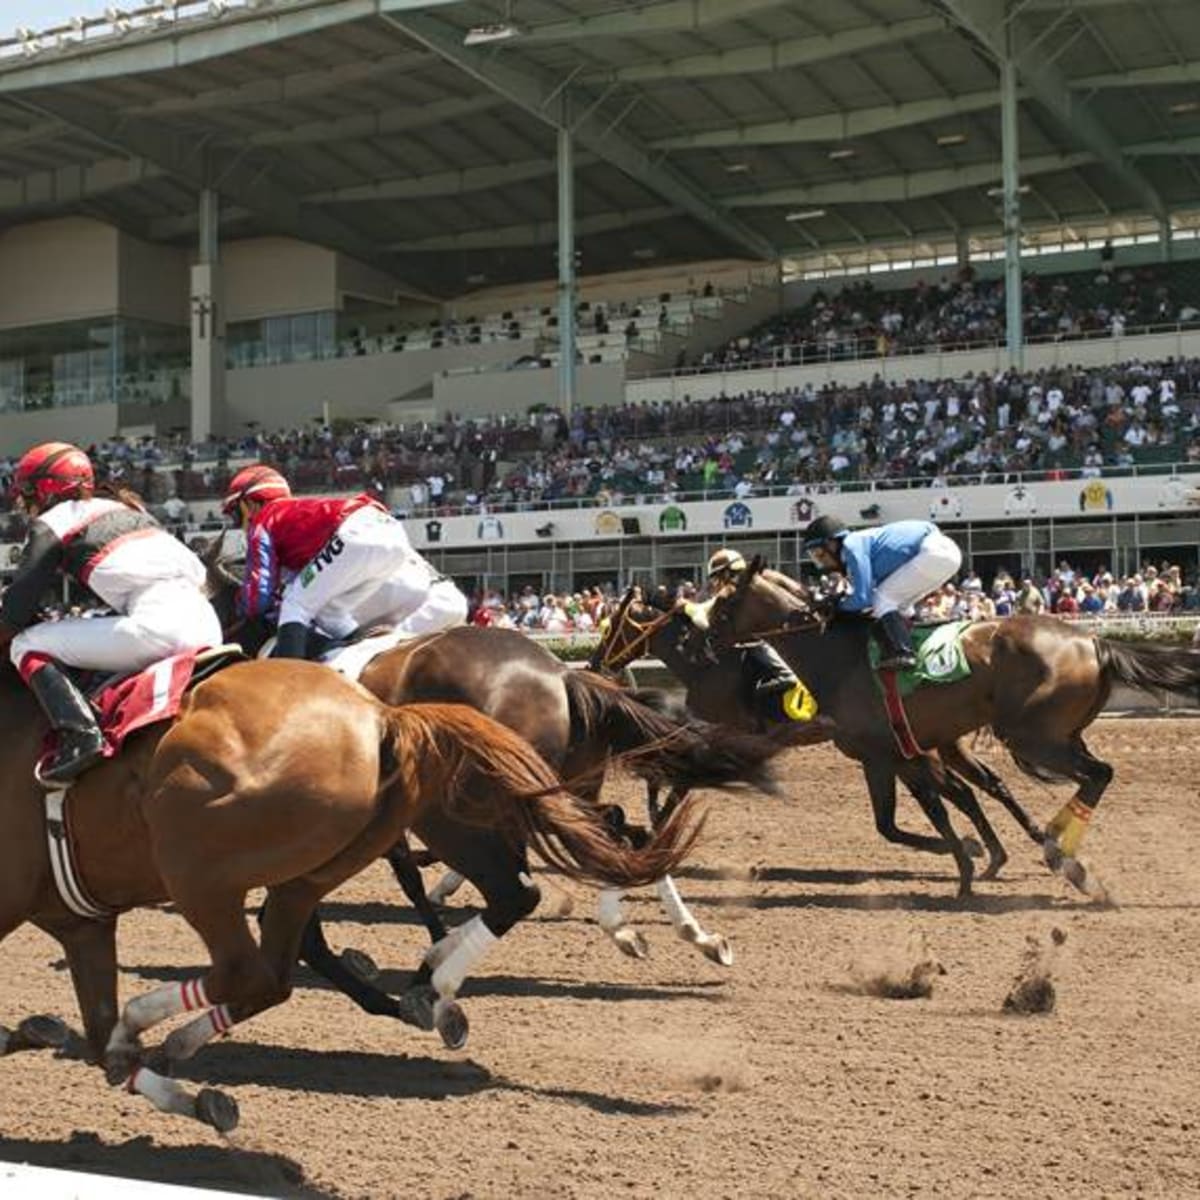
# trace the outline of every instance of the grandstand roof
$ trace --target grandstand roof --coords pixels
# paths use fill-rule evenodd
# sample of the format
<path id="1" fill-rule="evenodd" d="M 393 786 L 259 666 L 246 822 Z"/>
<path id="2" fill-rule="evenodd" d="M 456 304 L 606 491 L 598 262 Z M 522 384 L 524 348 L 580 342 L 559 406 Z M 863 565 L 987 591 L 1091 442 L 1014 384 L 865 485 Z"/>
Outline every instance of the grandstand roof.
<path id="1" fill-rule="evenodd" d="M 97 215 L 152 241 L 181 242 L 195 238 L 198 189 L 207 182 L 223 194 L 223 236 L 293 234 L 386 267 L 416 291 L 450 296 L 478 284 L 548 277 L 555 269 L 555 125 L 565 109 L 576 131 L 578 233 L 584 271 L 594 273 L 664 262 L 734 256 L 773 258 L 804 251 L 995 231 L 999 223 L 1000 123 L 996 54 L 1009 28 L 1020 55 L 1023 213 L 1030 224 L 1055 224 L 1200 207 L 1200 6 L 1193 0 L 1012 0 L 1006 25 L 1003 0 L 652 0 L 636 5 L 600 0 L 174 0 L 0 43 L 0 226 L 65 212 Z"/>

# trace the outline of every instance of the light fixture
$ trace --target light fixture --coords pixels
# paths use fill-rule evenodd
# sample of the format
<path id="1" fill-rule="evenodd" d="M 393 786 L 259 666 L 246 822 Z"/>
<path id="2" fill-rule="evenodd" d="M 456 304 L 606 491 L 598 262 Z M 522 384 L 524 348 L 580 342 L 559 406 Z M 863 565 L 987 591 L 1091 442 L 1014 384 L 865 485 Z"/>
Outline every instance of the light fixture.
<path id="1" fill-rule="evenodd" d="M 936 139 L 936 144 L 940 147 L 947 147 L 961 145 L 965 143 L 968 139 L 968 135 L 961 132 L 938 135 Z"/>
<path id="2" fill-rule="evenodd" d="M 826 210 L 822 208 L 802 210 L 790 212 L 785 216 L 785 220 L 791 222 L 804 221 L 818 219 L 826 215 Z"/>
<path id="3" fill-rule="evenodd" d="M 523 32 L 520 27 L 510 22 L 501 22 L 482 25 L 470 28 L 464 37 L 463 42 L 464 46 L 474 46 L 509 40 L 519 37 Z"/>
<path id="4" fill-rule="evenodd" d="M 632 257 L 636 259 L 645 260 L 656 258 L 658 251 L 653 247 L 642 247 L 632 251 Z"/>
<path id="5" fill-rule="evenodd" d="M 831 160 L 842 160 L 851 158 L 856 156 L 858 152 L 854 147 L 840 147 L 828 150 L 828 158 Z"/>
<path id="6" fill-rule="evenodd" d="M 466 283 L 470 285 L 478 285 L 486 282 L 487 278 L 486 274 L 478 273 L 477 273 L 466 276 Z"/>
<path id="7" fill-rule="evenodd" d="M 997 186 L 988 189 L 986 194 L 990 197 L 1001 197 L 1005 194 L 1003 186 Z M 1017 189 L 1018 193 L 1023 195 L 1028 194 L 1031 190 L 1031 185 L 1027 184 L 1020 184 Z"/>
<path id="8" fill-rule="evenodd" d="M 748 173 L 751 169 L 751 163 L 743 161 L 735 162 L 724 164 L 724 170 L 730 174 L 737 174 Z"/>
<path id="9" fill-rule="evenodd" d="M 1169 106 L 1168 111 L 1170 115 L 1177 116 L 1191 114 L 1200 111 L 1200 100 L 1190 100 L 1175 103 Z"/>

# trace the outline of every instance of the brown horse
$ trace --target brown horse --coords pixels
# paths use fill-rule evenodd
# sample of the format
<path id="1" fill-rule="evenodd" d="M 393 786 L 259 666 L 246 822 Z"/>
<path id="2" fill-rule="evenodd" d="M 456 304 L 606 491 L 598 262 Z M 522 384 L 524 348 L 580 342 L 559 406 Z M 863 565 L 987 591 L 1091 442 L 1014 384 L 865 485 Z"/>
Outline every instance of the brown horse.
<path id="1" fill-rule="evenodd" d="M 963 647 L 972 673 L 961 681 L 920 688 L 905 703 L 917 744 L 926 747 L 944 747 L 975 731 L 991 729 L 1024 772 L 1044 782 L 1074 781 L 1078 790 L 1048 824 L 1044 842 L 1046 863 L 1084 891 L 1102 898 L 1105 892 L 1079 859 L 1078 852 L 1085 831 L 1113 775 L 1113 768 L 1090 753 L 1082 734 L 1104 708 L 1114 683 L 1195 695 L 1200 687 L 1200 652 L 1191 649 L 1127 645 L 1086 632 L 1056 618 L 1018 616 L 974 623 L 964 634 Z M 870 788 L 894 786 L 896 750 L 868 657 L 869 621 L 854 617 L 821 618 L 822 601 L 798 584 L 788 592 L 762 576 L 760 559 L 716 599 L 709 616 L 713 638 L 726 646 L 766 633 L 777 639 L 789 661 L 799 665 L 823 708 L 836 718 L 838 748 L 862 762 Z M 960 893 L 969 891 L 972 870 L 931 781 L 917 778 L 918 799 L 940 834 L 950 843 L 960 871 Z"/>
<path id="2" fill-rule="evenodd" d="M 321 898 L 394 846 L 411 827 L 435 847 L 443 825 L 501 833 L 533 848 L 569 876 L 609 885 L 642 885 L 677 867 L 700 827 L 689 815 L 636 851 L 614 842 L 595 808 L 571 796 L 536 752 L 508 729 L 462 706 L 434 704 L 391 709 L 324 667 L 292 660 L 236 664 L 194 688 L 175 721 L 133 734 L 120 755 L 81 777 L 69 791 L 68 813 L 81 883 L 105 916 L 95 920 L 76 915 L 57 890 L 47 845 L 46 819 L 33 771 L 45 726 L 35 701 L 11 672 L 0 673 L 0 709 L 10 748 L 5 786 L 0 791 L 0 938 L 29 921 L 58 939 L 66 952 L 91 1051 L 104 1062 L 110 1076 L 162 1110 L 194 1116 L 224 1130 L 237 1123 L 236 1104 L 208 1089 L 195 1096 L 143 1063 L 139 1035 L 163 1021 L 190 1011 L 198 1015 L 167 1038 L 162 1049 L 168 1059 L 187 1058 L 217 1034 L 287 999 L 303 930 Z M 133 998 L 118 1019 L 115 930 L 121 911 L 171 901 L 207 945 L 212 967 L 201 976 Z M 445 1036 L 462 1017 L 454 998 L 467 972 L 496 938 L 481 918 L 474 918 L 428 955 L 437 1024 Z M 0 1051 L 54 1041 L 52 1024 L 37 1022 L 0 1037 Z M 243 913 L 247 891 L 267 888 L 260 944 L 252 938 Z"/>
<path id="3" fill-rule="evenodd" d="M 591 663 L 608 674 L 620 671 L 630 662 L 648 654 L 660 660 L 687 689 L 682 700 L 665 693 L 637 691 L 638 698 L 668 712 L 691 711 L 701 717 L 752 730 L 760 724 L 741 666 L 741 651 L 734 647 L 714 647 L 711 641 L 703 642 L 678 607 L 664 611 L 644 605 L 633 588 L 629 589 Z M 919 801 L 923 788 L 934 785 L 940 796 L 967 816 L 979 834 L 989 859 L 983 878 L 996 877 L 1008 855 L 970 786 L 978 786 L 1001 803 L 1040 848 L 1045 837 L 1001 779 L 960 742 L 949 742 L 915 763 L 894 755 L 891 779 L 878 772 L 872 777 L 869 792 L 877 830 L 885 840 L 929 853 L 950 854 L 953 848 L 947 840 L 909 831 L 896 822 L 896 779 L 900 779 Z M 776 736 L 800 746 L 836 737 L 837 725 L 822 710 L 813 720 L 776 727 Z M 648 804 L 653 822 L 662 814 L 669 814 L 683 793 L 673 789 L 663 807 L 658 805 L 658 785 L 649 784 Z M 800 676 L 805 677 L 805 663 L 790 656 L 794 645 L 785 639 L 779 648 Z M 971 838 L 962 844 L 974 854 L 978 844 Z"/>

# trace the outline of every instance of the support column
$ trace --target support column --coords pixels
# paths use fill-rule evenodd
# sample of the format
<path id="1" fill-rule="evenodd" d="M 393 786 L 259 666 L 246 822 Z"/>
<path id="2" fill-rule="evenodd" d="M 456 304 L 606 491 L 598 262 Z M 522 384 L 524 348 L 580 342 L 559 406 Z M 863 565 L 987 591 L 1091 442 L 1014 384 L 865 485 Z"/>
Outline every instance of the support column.
<path id="1" fill-rule="evenodd" d="M 966 230 L 958 229 L 955 235 L 956 262 L 960 272 L 969 266 L 970 245 L 969 236 Z"/>
<path id="2" fill-rule="evenodd" d="M 558 130 L 557 156 L 558 214 L 558 289 L 559 371 L 558 401 L 560 409 L 569 416 L 573 410 L 576 392 L 576 350 L 575 327 L 576 300 L 573 160 L 572 134 L 566 124 L 565 113 L 563 123 Z"/>
<path id="3" fill-rule="evenodd" d="M 224 429 L 225 366 L 225 322 L 219 258 L 219 198 L 216 190 L 204 189 L 199 197 L 199 235 L 198 260 L 191 270 L 191 438 L 197 442 L 206 441 L 215 431 Z"/>
<path id="4" fill-rule="evenodd" d="M 1159 221 L 1160 253 L 1161 262 L 1171 262 L 1173 252 L 1171 223 L 1169 216 Z"/>
<path id="5" fill-rule="evenodd" d="M 1009 366 L 1019 369 L 1023 366 L 1023 342 L 1020 246 L 1021 219 L 1020 215 L 1017 74 L 1011 51 L 1000 64 L 1001 82 L 1003 189 L 1003 222 L 1005 245 L 1006 338 Z"/>

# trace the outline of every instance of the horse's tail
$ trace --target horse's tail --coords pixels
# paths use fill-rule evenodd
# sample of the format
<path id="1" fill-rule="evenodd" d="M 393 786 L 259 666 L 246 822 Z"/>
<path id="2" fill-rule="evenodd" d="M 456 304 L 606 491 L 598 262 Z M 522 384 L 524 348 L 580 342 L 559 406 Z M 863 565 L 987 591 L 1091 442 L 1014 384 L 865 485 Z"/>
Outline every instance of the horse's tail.
<path id="1" fill-rule="evenodd" d="M 567 791 L 550 767 L 528 743 L 493 719 L 463 705 L 415 704 L 389 709 L 383 760 L 394 759 L 395 769 L 386 785 L 403 787 L 411 797 L 416 817 L 431 804 L 442 804 L 448 816 L 470 826 L 497 830 L 514 841 L 530 845 L 550 865 L 581 881 L 622 888 L 643 886 L 677 870 L 696 842 L 704 821 L 686 800 L 640 850 L 616 841 L 597 808 Z"/>
<path id="2" fill-rule="evenodd" d="M 565 677 L 573 741 L 600 736 L 620 757 L 620 764 L 649 781 L 666 784 L 680 791 L 706 787 L 719 788 L 742 784 L 775 794 L 778 785 L 768 762 L 785 747 L 775 740 L 703 722 L 658 696 L 647 702 L 646 693 L 634 694 L 591 672 L 572 669 Z"/>
<path id="3" fill-rule="evenodd" d="M 1187 648 L 1128 643 L 1097 637 L 1095 643 L 1102 672 L 1106 678 L 1143 690 L 1164 689 L 1168 691 L 1189 694 L 1200 694 L 1200 650 Z"/>

